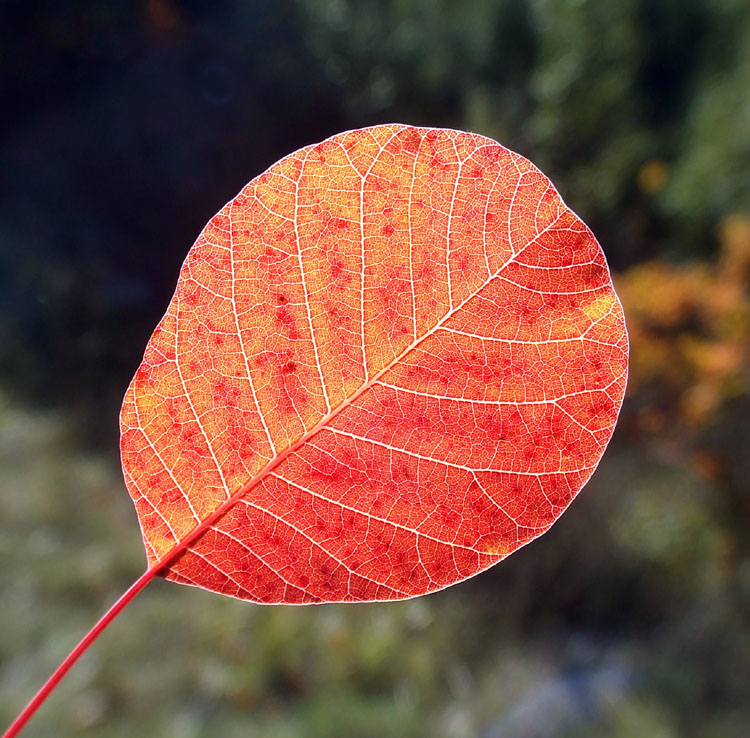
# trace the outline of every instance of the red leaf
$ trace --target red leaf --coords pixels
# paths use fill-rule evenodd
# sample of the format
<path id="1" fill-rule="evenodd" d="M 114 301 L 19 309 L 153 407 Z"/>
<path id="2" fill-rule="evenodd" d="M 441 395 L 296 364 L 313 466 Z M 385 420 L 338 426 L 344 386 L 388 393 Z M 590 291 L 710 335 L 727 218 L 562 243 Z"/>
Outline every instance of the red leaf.
<path id="1" fill-rule="evenodd" d="M 149 559 L 149 567 L 74 648 L 6 731 L 3 738 L 14 738 L 85 650 L 155 575 L 253 601 L 295 603 L 400 599 L 435 591 L 478 573 L 548 529 L 592 474 L 612 434 L 626 384 L 628 344 L 623 315 L 602 252 L 590 231 L 565 205 L 548 179 L 524 158 L 483 137 L 455 131 L 386 125 L 344 133 L 286 157 L 254 180 L 211 220 L 186 258 L 173 299 L 126 394 L 121 416 L 123 471 L 140 520 Z"/>
<path id="2" fill-rule="evenodd" d="M 602 252 L 590 231 L 563 202 L 549 180 L 524 158 L 483 137 L 455 131 L 386 125 L 344 133 L 288 156 L 251 182 L 210 221 L 185 260 L 173 299 L 126 394 L 121 417 L 123 471 L 140 520 L 151 566 L 166 561 L 166 578 L 253 601 L 296 603 L 400 599 L 438 590 L 480 572 L 548 529 L 592 474 L 613 431 L 625 388 L 628 350 L 624 320 Z"/>

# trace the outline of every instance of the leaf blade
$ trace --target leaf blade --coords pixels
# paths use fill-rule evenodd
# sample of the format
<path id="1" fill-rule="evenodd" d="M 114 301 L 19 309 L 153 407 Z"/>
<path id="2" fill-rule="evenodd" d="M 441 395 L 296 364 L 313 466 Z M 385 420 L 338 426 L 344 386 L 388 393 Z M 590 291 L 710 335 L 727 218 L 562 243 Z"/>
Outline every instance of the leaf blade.
<path id="1" fill-rule="evenodd" d="M 627 340 L 624 321 L 602 253 L 592 234 L 564 204 L 549 181 L 525 159 L 478 135 L 403 126 L 379 126 L 343 134 L 288 156 L 252 182 L 209 222 L 185 261 L 173 302 L 151 341 L 122 406 L 122 461 L 152 563 L 176 546 L 200 524 L 205 530 L 170 567 L 166 577 L 258 602 L 361 601 L 409 597 L 442 588 L 481 571 L 550 527 L 592 473 L 614 428 L 627 376 Z"/>

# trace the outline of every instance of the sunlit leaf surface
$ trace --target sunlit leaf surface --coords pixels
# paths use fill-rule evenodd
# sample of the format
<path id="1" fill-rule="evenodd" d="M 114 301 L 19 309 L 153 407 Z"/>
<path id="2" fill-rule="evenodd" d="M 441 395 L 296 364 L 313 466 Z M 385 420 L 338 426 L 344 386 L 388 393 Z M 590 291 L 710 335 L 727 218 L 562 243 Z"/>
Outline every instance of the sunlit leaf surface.
<path id="1" fill-rule="evenodd" d="M 593 472 L 611 436 L 625 389 L 628 347 L 623 315 L 599 244 L 542 173 L 522 157 L 481 136 L 456 131 L 386 125 L 344 133 L 286 157 L 251 182 L 210 221 L 185 260 L 173 300 L 155 332 L 125 399 L 121 417 L 123 466 L 152 566 L 177 547 L 186 549 L 164 572 L 169 579 L 252 601 L 298 603 L 400 599 L 432 592 L 477 574 L 545 531 L 562 513 Z"/>

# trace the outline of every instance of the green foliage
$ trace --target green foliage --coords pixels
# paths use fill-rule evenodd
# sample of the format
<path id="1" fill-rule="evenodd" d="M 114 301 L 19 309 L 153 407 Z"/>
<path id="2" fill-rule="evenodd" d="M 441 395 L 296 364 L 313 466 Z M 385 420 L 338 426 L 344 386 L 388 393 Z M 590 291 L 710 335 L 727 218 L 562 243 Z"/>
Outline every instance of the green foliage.
<path id="1" fill-rule="evenodd" d="M 686 124 L 680 134 L 679 142 L 682 155 L 675 161 L 673 174 L 663 196 L 664 211 L 673 219 L 688 221 L 678 232 L 691 234 L 729 212 L 750 212 L 750 138 L 747 134 L 750 123 L 750 24 L 747 17 L 747 3 L 723 2 L 721 22 L 706 48 L 711 60 L 699 73 L 693 83 L 695 92 L 686 112 Z"/>

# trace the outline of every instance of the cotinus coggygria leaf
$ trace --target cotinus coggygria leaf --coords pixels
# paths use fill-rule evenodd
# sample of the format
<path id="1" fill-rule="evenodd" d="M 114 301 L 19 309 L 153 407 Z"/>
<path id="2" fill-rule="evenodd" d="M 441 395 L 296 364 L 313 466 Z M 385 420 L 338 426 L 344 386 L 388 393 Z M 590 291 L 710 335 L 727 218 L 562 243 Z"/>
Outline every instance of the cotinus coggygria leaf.
<path id="1" fill-rule="evenodd" d="M 209 222 L 186 257 L 172 302 L 152 337 L 125 398 L 121 417 L 123 470 L 138 513 L 151 566 L 166 561 L 161 573 L 169 579 L 256 602 L 292 604 L 394 600 L 433 592 L 479 573 L 545 531 L 562 513 L 593 472 L 613 432 L 626 384 L 628 343 L 623 316 L 602 251 L 588 227 L 567 207 L 549 180 L 527 160 L 481 135 L 400 125 L 382 125 L 341 134 L 291 154 L 254 179 Z"/>
<path id="2" fill-rule="evenodd" d="M 121 454 L 125 480 L 136 507 L 148 556 L 148 568 L 80 641 L 3 735 L 14 738 L 77 660 L 139 592 L 157 575 L 253 602 L 297 604 L 396 600 L 431 593 L 477 574 L 549 529 L 590 477 L 610 440 L 623 398 L 627 376 L 628 342 L 624 319 L 602 251 L 592 233 L 564 203 L 549 180 L 527 160 L 485 137 L 451 130 L 384 125 L 342 133 L 291 154 L 254 179 L 209 222 L 185 259 L 173 298 L 126 393 L 121 415 Z"/>

